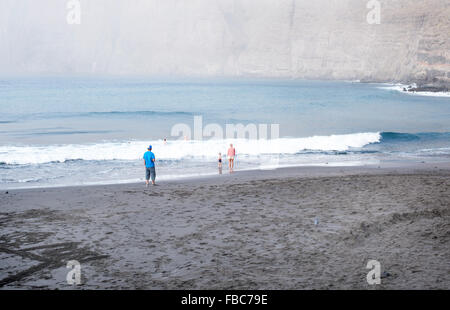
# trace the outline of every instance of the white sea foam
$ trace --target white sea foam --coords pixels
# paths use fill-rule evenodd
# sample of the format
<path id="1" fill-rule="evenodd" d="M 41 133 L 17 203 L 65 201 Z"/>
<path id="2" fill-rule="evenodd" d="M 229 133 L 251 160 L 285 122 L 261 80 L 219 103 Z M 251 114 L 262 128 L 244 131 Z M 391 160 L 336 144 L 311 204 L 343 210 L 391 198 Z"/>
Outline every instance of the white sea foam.
<path id="1" fill-rule="evenodd" d="M 414 88 L 418 87 L 414 84 L 410 85 L 398 84 L 386 84 L 387 86 L 379 87 L 379 89 L 389 90 L 393 90 L 398 91 L 405 94 L 412 95 L 426 96 L 439 97 L 450 97 L 450 92 L 424 92 L 408 91 L 404 91 L 404 89 L 408 89 L 410 87 Z"/>
<path id="2" fill-rule="evenodd" d="M 175 160 L 191 158 L 206 159 L 216 159 L 219 152 L 225 155 L 230 142 L 235 145 L 238 156 L 257 156 L 265 154 L 295 154 L 304 150 L 327 151 L 345 151 L 351 148 L 359 148 L 371 143 L 379 142 L 381 138 L 380 133 L 356 133 L 343 135 L 317 136 L 302 138 L 282 138 L 270 140 L 244 140 L 246 139 L 191 141 L 169 141 L 165 145 L 162 140 L 154 141 L 108 142 L 93 144 L 78 144 L 35 146 L 0 146 L 0 161 L 9 164 L 39 164 L 53 162 L 62 162 L 70 160 L 140 160 L 147 147 L 151 143 L 158 160 Z"/>

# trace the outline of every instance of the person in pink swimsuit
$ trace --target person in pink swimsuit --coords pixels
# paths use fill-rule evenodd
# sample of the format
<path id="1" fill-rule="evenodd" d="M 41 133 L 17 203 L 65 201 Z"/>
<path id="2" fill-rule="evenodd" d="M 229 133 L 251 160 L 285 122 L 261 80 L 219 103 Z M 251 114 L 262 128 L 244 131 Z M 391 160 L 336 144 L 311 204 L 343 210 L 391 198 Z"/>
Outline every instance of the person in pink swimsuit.
<path id="1" fill-rule="evenodd" d="M 229 166 L 230 172 L 232 172 L 234 167 L 234 160 L 236 152 L 234 146 L 233 148 L 233 144 L 230 144 L 230 146 L 228 150 L 227 155 L 229 162 Z"/>

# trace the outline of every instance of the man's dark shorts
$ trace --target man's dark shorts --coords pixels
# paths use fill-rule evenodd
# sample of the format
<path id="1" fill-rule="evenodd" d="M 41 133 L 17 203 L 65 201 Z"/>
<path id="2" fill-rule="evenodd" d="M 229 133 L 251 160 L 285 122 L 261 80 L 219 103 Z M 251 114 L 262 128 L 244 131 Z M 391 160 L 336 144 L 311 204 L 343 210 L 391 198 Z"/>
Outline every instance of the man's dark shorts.
<path id="1" fill-rule="evenodd" d="M 146 180 L 149 180 L 151 176 L 152 181 L 155 181 L 156 176 L 156 172 L 155 167 L 149 167 L 151 168 L 146 168 Z"/>

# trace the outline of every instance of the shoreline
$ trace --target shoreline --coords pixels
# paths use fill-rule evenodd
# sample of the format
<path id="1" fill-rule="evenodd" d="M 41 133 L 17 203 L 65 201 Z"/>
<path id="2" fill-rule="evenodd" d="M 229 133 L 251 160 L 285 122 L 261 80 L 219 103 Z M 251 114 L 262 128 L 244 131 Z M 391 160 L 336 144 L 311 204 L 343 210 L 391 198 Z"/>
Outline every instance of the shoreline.
<path id="1" fill-rule="evenodd" d="M 377 164 L 342 166 L 311 165 L 261 169 L 260 168 L 244 170 L 236 170 L 231 175 L 225 165 L 221 175 L 220 173 L 191 176 L 185 176 L 174 179 L 170 179 L 156 180 L 158 184 L 172 184 L 198 182 L 221 180 L 222 178 L 231 177 L 235 180 L 241 179 L 242 181 L 257 180 L 265 178 L 279 178 L 295 176 L 312 177 L 320 177 L 355 174 L 371 174 L 391 172 L 400 173 L 409 173 L 413 171 L 431 171 L 435 169 L 450 169 L 450 162 L 413 162 L 404 161 L 400 162 L 381 162 Z M 35 190 L 76 188 L 105 187 L 138 186 L 144 184 L 144 180 L 137 182 L 133 181 L 129 182 L 90 184 L 61 185 L 11 188 L 0 189 L 0 193 L 5 192 L 28 191 Z"/>

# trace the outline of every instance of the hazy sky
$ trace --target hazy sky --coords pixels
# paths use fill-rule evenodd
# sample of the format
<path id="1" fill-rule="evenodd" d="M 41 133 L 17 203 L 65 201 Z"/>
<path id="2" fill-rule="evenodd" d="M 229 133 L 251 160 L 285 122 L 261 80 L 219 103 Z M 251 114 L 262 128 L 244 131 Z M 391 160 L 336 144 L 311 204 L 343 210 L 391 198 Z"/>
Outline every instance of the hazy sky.
<path id="1" fill-rule="evenodd" d="M 414 30 L 400 14 L 410 14 L 405 3 L 422 3 L 418 1 L 407 0 L 389 1 L 383 13 L 381 25 L 368 25 L 366 18 L 368 12 L 366 0 L 87 0 L 79 0 L 81 7 L 81 24 L 68 24 L 67 17 L 72 11 L 66 7 L 70 0 L 0 0 L 0 75 L 23 74 L 180 75 L 261 76 L 353 78 L 363 73 L 369 76 L 398 75 L 413 65 L 407 57 L 415 56 L 408 50 L 411 39 L 417 40 Z M 428 0 L 432 2 L 441 2 L 446 0 Z M 412 16 L 412 24 L 416 19 Z"/>
<path id="2" fill-rule="evenodd" d="M 67 24 L 67 15 L 72 11 L 66 7 L 70 0 L 0 0 L 0 74 L 17 73 L 90 73 L 113 74 L 174 74 L 189 75 L 194 74 L 211 75 L 289 75 L 292 69 L 292 59 L 293 48 L 302 49 L 301 45 L 293 46 L 291 38 L 294 30 L 301 35 L 302 29 L 294 29 L 294 14 L 302 11 L 302 6 L 307 7 L 312 19 L 326 19 L 328 12 L 319 13 L 324 2 L 331 11 L 338 1 L 266 0 L 79 0 L 81 7 L 81 24 Z"/>

